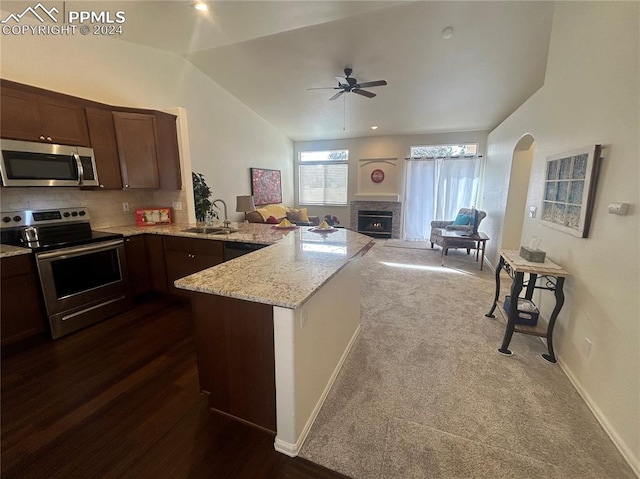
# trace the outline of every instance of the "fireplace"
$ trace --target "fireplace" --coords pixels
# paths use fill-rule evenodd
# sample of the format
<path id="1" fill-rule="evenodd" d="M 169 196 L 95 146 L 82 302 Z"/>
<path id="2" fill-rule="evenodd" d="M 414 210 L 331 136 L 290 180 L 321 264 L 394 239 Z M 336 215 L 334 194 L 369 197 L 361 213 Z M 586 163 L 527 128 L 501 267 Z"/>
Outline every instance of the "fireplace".
<path id="1" fill-rule="evenodd" d="M 400 238 L 401 222 L 401 202 L 377 201 L 352 201 L 350 204 L 350 225 L 351 229 L 370 236 L 381 239 Z"/>
<path id="2" fill-rule="evenodd" d="M 388 239 L 392 237 L 392 231 L 393 211 L 364 210 L 360 210 L 358 213 L 358 232 L 376 238 L 384 238 Z"/>

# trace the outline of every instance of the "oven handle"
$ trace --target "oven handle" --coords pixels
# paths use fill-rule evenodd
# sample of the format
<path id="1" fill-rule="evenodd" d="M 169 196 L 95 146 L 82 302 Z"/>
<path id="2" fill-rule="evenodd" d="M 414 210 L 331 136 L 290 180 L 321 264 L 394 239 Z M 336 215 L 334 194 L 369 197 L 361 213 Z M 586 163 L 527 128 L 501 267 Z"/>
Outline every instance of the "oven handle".
<path id="1" fill-rule="evenodd" d="M 66 248 L 50 252 L 38 253 L 36 256 L 38 260 L 64 258 L 87 253 L 103 251 L 113 249 L 124 244 L 123 239 L 84 246 Z"/>

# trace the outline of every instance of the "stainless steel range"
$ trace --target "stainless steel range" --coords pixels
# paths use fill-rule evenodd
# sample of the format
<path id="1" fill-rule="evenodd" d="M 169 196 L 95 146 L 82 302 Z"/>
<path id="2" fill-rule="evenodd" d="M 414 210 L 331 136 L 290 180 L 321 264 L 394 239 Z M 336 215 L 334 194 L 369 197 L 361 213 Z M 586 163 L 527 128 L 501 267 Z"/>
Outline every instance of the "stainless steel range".
<path id="1" fill-rule="evenodd" d="M 4 244 L 31 248 L 36 261 L 43 297 L 51 328 L 51 336 L 55 339 L 128 309 L 132 304 L 126 260 L 122 235 L 91 231 L 89 214 L 87 208 L 65 208 L 40 211 L 17 211 L 1 213 L 0 232 L 0 241 Z M 2 298 L 6 301 L 11 298 Z"/>

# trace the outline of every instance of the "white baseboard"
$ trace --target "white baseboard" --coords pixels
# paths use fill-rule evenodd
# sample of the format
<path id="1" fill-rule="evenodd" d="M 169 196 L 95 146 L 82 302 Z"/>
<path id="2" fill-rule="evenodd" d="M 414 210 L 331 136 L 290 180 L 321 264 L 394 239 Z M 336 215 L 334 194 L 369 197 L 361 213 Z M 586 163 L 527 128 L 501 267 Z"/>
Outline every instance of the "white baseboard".
<path id="1" fill-rule="evenodd" d="M 276 436 L 274 447 L 275 450 L 291 457 L 296 457 L 301 449 L 313 424 L 323 405 L 329 392 L 333 385 L 361 330 L 361 326 L 359 323 L 333 372 L 330 377 L 328 382 L 324 390 L 314 408 L 308 420 L 295 443 L 291 443 L 281 440 Z"/>
<path id="2" fill-rule="evenodd" d="M 619 435 L 615 429 L 588 393 L 582 387 L 580 383 L 560 357 L 556 354 L 558 363 L 575 388 L 596 418 L 636 475 L 640 478 L 640 458 L 636 457 Z"/>

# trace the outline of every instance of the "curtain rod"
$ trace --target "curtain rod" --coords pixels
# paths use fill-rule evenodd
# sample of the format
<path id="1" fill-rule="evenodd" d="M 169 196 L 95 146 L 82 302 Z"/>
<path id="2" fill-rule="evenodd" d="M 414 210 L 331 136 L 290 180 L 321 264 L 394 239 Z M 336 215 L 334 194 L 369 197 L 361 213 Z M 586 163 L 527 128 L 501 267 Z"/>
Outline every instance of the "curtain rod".
<path id="1" fill-rule="evenodd" d="M 426 157 L 405 157 L 405 160 L 410 161 L 430 160 L 443 159 L 476 159 L 483 158 L 483 155 L 470 155 L 468 156 L 448 156 Z"/>

